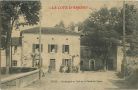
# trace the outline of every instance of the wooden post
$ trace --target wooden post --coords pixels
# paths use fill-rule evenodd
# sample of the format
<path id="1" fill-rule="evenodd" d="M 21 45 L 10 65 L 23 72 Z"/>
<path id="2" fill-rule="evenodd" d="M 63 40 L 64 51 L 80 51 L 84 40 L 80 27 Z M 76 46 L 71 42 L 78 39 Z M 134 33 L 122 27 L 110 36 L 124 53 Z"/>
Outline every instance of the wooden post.
<path id="1" fill-rule="evenodd" d="M 11 52 L 11 63 L 10 64 L 12 68 L 12 51 L 13 53 L 12 48 L 13 48 L 12 43 L 12 37 L 10 42 L 11 46 L 10 44 Z"/>
<path id="2" fill-rule="evenodd" d="M 42 48 L 41 44 L 42 46 L 41 41 L 41 28 L 42 30 L 41 25 L 41 18 L 42 18 L 41 14 L 42 14 L 40 9 L 39 18 L 40 19 L 39 23 L 40 27 L 39 25 L 39 79 L 41 79 L 42 73 L 42 62 L 41 51 L 41 46 Z"/>
<path id="3" fill-rule="evenodd" d="M 0 4 L 0 90 L 1 88 L 1 37 L 2 27 L 1 23 L 2 25 L 1 20 L 1 1 Z"/>
<path id="4" fill-rule="evenodd" d="M 123 1 L 123 60 L 122 65 L 123 67 L 122 68 L 123 72 L 124 76 L 123 74 L 125 80 L 126 72 L 126 47 L 125 43 L 126 45 L 125 40 L 126 35 L 125 31 L 126 33 L 125 28 L 125 1 Z"/>

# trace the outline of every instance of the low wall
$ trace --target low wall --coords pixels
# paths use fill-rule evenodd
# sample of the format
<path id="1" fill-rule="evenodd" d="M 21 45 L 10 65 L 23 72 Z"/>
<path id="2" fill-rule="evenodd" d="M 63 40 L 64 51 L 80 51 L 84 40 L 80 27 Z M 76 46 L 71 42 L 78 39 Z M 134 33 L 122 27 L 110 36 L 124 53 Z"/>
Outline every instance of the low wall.
<path id="1" fill-rule="evenodd" d="M 16 87 L 24 87 L 30 84 L 35 81 L 39 80 L 39 70 L 35 70 L 35 71 L 28 72 L 15 75 L 7 77 L 8 78 L 1 79 L 1 87 L 2 89 Z"/>
<path id="2" fill-rule="evenodd" d="M 37 68 L 27 67 L 10 67 L 9 70 L 10 75 L 11 74 L 15 74 L 24 73 L 32 71 L 37 70 Z M 6 73 L 6 67 L 1 67 L 1 74 L 5 75 Z"/>

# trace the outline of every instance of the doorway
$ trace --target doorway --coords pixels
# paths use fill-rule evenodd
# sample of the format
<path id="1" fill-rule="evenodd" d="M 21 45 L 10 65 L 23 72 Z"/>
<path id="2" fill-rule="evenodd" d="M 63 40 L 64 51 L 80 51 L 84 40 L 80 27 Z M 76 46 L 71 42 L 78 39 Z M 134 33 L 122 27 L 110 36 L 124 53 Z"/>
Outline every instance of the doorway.
<path id="1" fill-rule="evenodd" d="M 107 62 L 107 69 L 110 70 L 114 70 L 113 65 L 113 59 L 109 59 Z"/>
<path id="2" fill-rule="evenodd" d="M 89 60 L 89 70 L 92 71 L 90 70 L 95 70 L 95 60 L 91 59 L 93 60 Z"/>
<path id="3" fill-rule="evenodd" d="M 49 67 L 50 71 L 55 71 L 56 69 L 56 63 L 55 59 L 50 59 L 50 63 Z"/>

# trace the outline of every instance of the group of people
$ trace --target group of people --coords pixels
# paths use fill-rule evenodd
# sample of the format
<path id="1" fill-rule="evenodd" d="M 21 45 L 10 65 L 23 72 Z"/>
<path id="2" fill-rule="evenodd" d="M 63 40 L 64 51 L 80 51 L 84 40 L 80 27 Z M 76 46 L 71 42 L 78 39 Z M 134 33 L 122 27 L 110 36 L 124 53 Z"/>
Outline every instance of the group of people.
<path id="1" fill-rule="evenodd" d="M 61 66 L 60 68 L 60 72 L 65 73 L 69 73 L 73 72 L 77 73 L 78 71 L 78 67 L 76 66 Z"/>

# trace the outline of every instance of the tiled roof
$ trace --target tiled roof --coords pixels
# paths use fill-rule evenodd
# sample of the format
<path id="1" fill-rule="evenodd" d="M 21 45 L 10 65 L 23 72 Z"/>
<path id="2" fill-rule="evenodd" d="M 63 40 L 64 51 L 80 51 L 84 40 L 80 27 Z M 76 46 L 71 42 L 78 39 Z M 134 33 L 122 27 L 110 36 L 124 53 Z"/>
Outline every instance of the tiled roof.
<path id="1" fill-rule="evenodd" d="M 41 32 L 43 34 L 55 34 L 68 35 L 79 35 L 81 34 L 71 31 L 69 31 L 63 28 L 53 27 L 42 27 Z M 28 33 L 39 34 L 39 27 L 34 27 L 36 28 L 33 28 L 21 31 L 21 33 Z"/>

